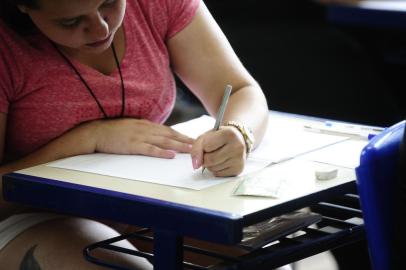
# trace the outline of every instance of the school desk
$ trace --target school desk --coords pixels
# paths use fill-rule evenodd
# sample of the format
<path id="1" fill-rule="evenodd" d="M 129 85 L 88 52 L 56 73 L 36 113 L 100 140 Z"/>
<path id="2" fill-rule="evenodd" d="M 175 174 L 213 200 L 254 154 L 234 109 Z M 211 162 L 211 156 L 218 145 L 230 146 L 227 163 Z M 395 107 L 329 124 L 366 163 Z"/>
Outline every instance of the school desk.
<path id="1" fill-rule="evenodd" d="M 90 246 L 85 251 L 87 259 L 104 266 L 124 269 L 99 260 L 91 256 L 91 251 L 96 248 L 104 248 L 149 257 L 157 270 L 169 270 L 182 269 L 183 251 L 183 237 L 186 236 L 206 241 L 228 245 L 236 245 L 242 240 L 243 228 L 261 221 L 302 208 L 314 205 L 330 210 L 331 216 L 324 216 L 317 228 L 303 228 L 300 234 L 282 238 L 276 243 L 236 259 L 218 255 L 224 262 L 210 269 L 271 269 L 321 252 L 364 239 L 364 233 L 355 182 L 355 174 L 350 178 L 316 182 L 311 188 L 299 188 L 289 196 L 277 199 L 251 196 L 234 196 L 233 192 L 238 181 L 231 181 L 198 191 L 76 171 L 49 167 L 44 164 L 8 174 L 3 177 L 3 192 L 6 200 L 67 214 L 91 218 L 104 219 L 154 229 L 154 254 L 134 253 L 109 246 L 115 239 Z M 273 116 L 284 121 L 301 123 L 307 117 L 283 113 L 271 112 Z M 187 269 L 208 269 L 191 264 L 186 264 Z M 295 158 L 285 162 L 294 162 Z M 353 223 L 354 218 L 359 220 Z M 206 251 L 196 251 L 202 253 Z"/>

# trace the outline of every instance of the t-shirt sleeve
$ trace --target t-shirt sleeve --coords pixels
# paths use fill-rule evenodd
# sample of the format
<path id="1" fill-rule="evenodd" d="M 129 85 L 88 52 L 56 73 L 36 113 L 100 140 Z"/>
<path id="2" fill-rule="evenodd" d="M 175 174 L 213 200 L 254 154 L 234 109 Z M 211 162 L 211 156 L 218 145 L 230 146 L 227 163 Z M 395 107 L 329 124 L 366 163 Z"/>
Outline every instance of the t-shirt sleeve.
<path id="1" fill-rule="evenodd" d="M 22 60 L 22 47 L 18 45 L 17 38 L 17 34 L 9 29 L 0 19 L 0 113 L 8 113 L 9 107 L 12 102 L 17 98 L 18 89 L 22 89 L 22 69 L 21 69 L 24 64 Z"/>
<path id="2" fill-rule="evenodd" d="M 8 111 L 9 106 L 11 98 L 11 91 L 13 87 L 12 85 L 12 81 L 11 76 L 12 76 L 11 71 L 9 67 L 8 60 L 6 56 L 7 50 L 4 45 L 4 41 L 0 36 L 0 112 L 3 113 L 7 113 Z"/>
<path id="3" fill-rule="evenodd" d="M 200 4 L 201 0 L 165 0 L 167 5 L 168 19 L 167 39 L 171 38 L 187 26 L 192 20 Z"/>

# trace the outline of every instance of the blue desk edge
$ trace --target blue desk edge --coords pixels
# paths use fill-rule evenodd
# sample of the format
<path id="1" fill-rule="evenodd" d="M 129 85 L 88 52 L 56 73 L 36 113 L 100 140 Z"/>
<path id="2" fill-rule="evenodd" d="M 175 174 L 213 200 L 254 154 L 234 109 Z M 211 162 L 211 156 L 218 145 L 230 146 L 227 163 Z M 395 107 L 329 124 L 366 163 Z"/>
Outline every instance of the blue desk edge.
<path id="1" fill-rule="evenodd" d="M 141 196 L 60 181 L 17 173 L 11 173 L 3 176 L 3 196 L 7 201 L 16 202 L 63 213 L 77 215 L 91 218 L 108 219 L 123 223 L 172 231 L 191 237 L 199 236 L 200 239 L 222 243 L 238 243 L 242 239 L 243 217 L 234 214 L 175 203 Z"/>

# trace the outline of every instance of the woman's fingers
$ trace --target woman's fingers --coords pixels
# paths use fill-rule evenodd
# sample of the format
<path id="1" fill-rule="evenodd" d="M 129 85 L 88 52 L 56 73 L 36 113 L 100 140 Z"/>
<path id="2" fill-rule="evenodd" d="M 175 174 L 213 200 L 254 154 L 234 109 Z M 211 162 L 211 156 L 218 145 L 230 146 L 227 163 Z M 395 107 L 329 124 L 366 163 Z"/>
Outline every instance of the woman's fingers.
<path id="1" fill-rule="evenodd" d="M 195 141 L 194 139 L 187 136 L 176 131 L 171 128 L 173 139 L 174 137 L 177 141 L 182 142 L 188 144 L 193 144 L 194 140 Z"/>
<path id="2" fill-rule="evenodd" d="M 244 160 L 236 158 L 234 159 L 230 159 L 225 162 L 212 167 L 208 167 L 208 168 L 215 176 L 219 177 L 236 176 L 240 174 L 243 170 L 245 165 Z"/>
<path id="3" fill-rule="evenodd" d="M 153 123 L 151 123 L 154 127 L 152 134 L 148 137 L 146 141 L 151 144 L 155 145 L 161 148 L 183 153 L 190 153 L 191 149 L 191 146 L 195 140 L 183 134 L 178 132 L 170 127 Z"/>
<path id="4" fill-rule="evenodd" d="M 234 176 L 239 174 L 243 171 L 245 163 L 245 157 L 244 153 L 234 148 L 234 149 L 229 145 L 225 145 L 220 149 L 211 153 L 205 153 L 204 158 L 204 164 L 207 168 L 209 170 L 216 176 Z"/>
<path id="5" fill-rule="evenodd" d="M 191 144 L 194 142 L 194 139 L 187 136 L 177 131 L 170 127 L 164 125 L 153 123 L 150 124 L 154 126 L 153 134 L 157 136 L 161 136 L 171 138 L 180 142 Z"/>
<path id="6" fill-rule="evenodd" d="M 233 167 L 228 167 L 222 170 L 216 171 L 212 173 L 217 177 L 223 177 L 236 176 L 242 173 L 244 166 L 238 166 L 234 165 Z"/>
<path id="7" fill-rule="evenodd" d="M 175 157 L 176 153 L 175 151 L 166 149 L 163 149 L 157 146 L 150 144 L 146 143 L 142 143 L 130 149 L 131 154 L 143 155 L 147 156 L 170 159 Z"/>
<path id="8" fill-rule="evenodd" d="M 96 143 L 96 152 L 123 154 L 138 154 L 168 158 L 173 158 L 176 152 L 182 152 L 189 153 L 194 140 L 176 131 L 169 127 L 151 122 L 147 120 L 131 119 L 121 119 L 117 120 L 111 120 L 102 122 L 98 129 Z"/>
<path id="9" fill-rule="evenodd" d="M 219 131 L 209 131 L 198 137 L 192 146 L 191 155 L 193 168 L 196 169 L 200 168 L 203 164 L 205 167 L 204 160 L 206 153 L 215 151 L 220 148 L 224 145 L 224 140 L 223 136 L 219 135 Z"/>
<path id="10" fill-rule="evenodd" d="M 193 145 L 191 153 L 193 166 L 196 169 L 203 166 L 210 170 L 215 176 L 235 176 L 242 172 L 245 164 L 246 155 L 245 144 L 244 140 L 238 130 L 232 127 L 223 127 L 217 131 L 209 131 L 198 138 Z"/>
<path id="11" fill-rule="evenodd" d="M 183 153 L 190 153 L 190 152 L 192 148 L 192 144 L 188 141 L 190 140 L 182 141 L 178 140 L 178 138 L 173 138 L 161 136 L 157 136 L 155 135 L 148 138 L 147 142 L 151 144 L 161 148 Z"/>
<path id="12" fill-rule="evenodd" d="M 190 154 L 191 152 L 192 165 L 194 169 L 197 169 L 201 167 L 203 163 L 203 158 L 204 154 L 203 147 L 204 139 L 204 135 L 202 135 L 193 143 L 192 148 Z"/>

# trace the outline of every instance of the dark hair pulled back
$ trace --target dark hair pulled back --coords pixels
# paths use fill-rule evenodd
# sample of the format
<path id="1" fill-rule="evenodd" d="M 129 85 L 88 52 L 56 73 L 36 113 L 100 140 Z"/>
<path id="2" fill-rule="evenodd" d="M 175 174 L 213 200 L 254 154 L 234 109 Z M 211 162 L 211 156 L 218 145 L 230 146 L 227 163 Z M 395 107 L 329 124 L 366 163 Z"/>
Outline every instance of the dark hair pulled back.
<path id="1" fill-rule="evenodd" d="M 34 9 L 39 8 L 39 0 L 0 0 L 0 19 L 4 21 L 9 27 L 13 29 L 17 32 L 21 34 L 25 34 L 32 33 L 35 29 L 35 27 L 28 15 L 21 12 L 18 8 L 19 5 Z"/>

